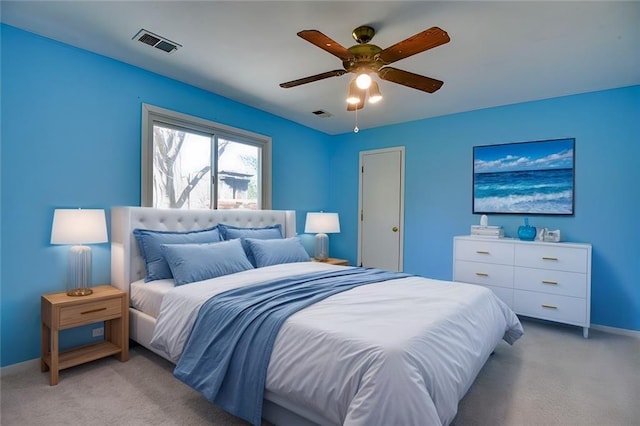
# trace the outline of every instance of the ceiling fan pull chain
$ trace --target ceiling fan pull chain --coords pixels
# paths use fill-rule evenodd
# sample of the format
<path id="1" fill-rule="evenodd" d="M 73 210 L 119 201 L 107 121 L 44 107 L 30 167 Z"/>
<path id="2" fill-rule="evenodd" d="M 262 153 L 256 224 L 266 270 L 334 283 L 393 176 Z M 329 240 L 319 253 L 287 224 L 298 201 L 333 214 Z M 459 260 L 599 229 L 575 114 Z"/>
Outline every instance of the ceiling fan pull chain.
<path id="1" fill-rule="evenodd" d="M 358 109 L 356 104 L 355 115 L 355 122 L 354 133 L 358 133 L 359 131 L 359 129 L 357 123 L 357 113 Z"/>

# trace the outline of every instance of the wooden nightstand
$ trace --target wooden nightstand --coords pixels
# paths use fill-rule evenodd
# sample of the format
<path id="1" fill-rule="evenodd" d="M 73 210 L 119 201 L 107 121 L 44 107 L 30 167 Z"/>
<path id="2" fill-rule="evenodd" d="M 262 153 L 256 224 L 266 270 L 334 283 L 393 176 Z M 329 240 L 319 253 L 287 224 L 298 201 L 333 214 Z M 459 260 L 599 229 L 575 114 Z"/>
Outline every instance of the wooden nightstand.
<path id="1" fill-rule="evenodd" d="M 117 355 L 118 359 L 123 362 L 128 361 L 129 330 L 127 294 L 109 285 L 92 287 L 93 294 L 86 296 L 71 297 L 64 292 L 42 295 L 41 300 L 41 371 L 50 370 L 50 386 L 58 383 L 59 370 L 67 368 L 112 355 Z M 105 341 L 83 346 L 60 352 L 58 335 L 61 330 L 104 321 Z"/>
<path id="2" fill-rule="evenodd" d="M 312 261 L 317 262 L 332 264 L 334 265 L 349 266 L 349 264 L 348 260 L 344 259 L 332 258 L 328 258 L 324 261 L 320 261 L 315 259 L 316 258 L 312 258 Z"/>

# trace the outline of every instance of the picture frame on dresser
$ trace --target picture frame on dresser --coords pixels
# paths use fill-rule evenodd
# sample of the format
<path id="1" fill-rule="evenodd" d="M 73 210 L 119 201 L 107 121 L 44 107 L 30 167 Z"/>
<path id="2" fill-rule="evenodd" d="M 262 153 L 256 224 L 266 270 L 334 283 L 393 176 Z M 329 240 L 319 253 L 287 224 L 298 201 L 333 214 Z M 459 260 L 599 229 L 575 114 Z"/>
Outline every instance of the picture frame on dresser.
<path id="1" fill-rule="evenodd" d="M 587 338 L 590 325 L 591 266 L 592 249 L 591 244 L 583 243 L 524 241 L 509 238 L 495 239 L 472 236 L 455 236 L 454 243 L 453 280 L 488 287 L 518 315 L 578 326 L 583 328 L 583 337 Z"/>

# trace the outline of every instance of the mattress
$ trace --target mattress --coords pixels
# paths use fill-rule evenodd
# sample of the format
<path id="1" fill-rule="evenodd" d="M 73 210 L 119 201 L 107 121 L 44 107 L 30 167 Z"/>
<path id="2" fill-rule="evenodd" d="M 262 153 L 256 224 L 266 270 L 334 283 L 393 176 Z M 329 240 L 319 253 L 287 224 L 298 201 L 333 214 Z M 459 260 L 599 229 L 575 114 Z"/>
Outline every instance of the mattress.
<path id="1" fill-rule="evenodd" d="M 141 280 L 131 283 L 130 288 L 130 306 L 135 309 L 141 311 L 154 318 L 158 317 L 164 295 L 174 288 L 174 279 L 165 279 L 148 282 Z"/>

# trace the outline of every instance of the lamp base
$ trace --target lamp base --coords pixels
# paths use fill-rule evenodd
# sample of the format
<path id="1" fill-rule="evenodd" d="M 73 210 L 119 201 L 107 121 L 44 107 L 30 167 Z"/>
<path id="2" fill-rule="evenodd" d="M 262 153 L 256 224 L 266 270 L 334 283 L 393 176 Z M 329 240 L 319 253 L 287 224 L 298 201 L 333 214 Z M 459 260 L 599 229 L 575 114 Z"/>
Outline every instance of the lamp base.
<path id="1" fill-rule="evenodd" d="M 76 289 L 71 289 L 67 291 L 67 295 L 76 297 L 77 296 L 87 296 L 92 294 L 93 292 L 94 291 L 90 288 L 74 288 Z"/>
<path id="2" fill-rule="evenodd" d="M 314 258 L 319 261 L 326 261 L 328 257 L 328 250 L 329 246 L 328 235 L 324 233 L 318 233 L 315 237 L 314 254 Z"/>
<path id="3" fill-rule="evenodd" d="M 69 253 L 69 259 L 67 283 L 67 295 L 72 296 L 86 296 L 92 294 L 93 292 L 90 287 L 92 268 L 92 252 L 90 247 L 82 245 L 78 245 L 70 248 Z"/>

